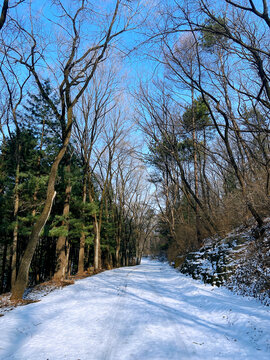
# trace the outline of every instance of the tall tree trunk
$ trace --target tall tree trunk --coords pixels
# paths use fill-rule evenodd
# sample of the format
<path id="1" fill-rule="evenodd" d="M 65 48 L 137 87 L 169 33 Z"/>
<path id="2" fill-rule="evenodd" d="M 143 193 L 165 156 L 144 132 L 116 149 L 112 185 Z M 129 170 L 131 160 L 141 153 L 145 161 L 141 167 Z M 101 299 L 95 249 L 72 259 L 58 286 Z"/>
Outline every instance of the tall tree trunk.
<path id="1" fill-rule="evenodd" d="M 82 274 L 84 271 L 84 267 L 85 249 L 85 233 L 84 228 L 85 224 L 84 215 L 84 208 L 82 216 L 83 218 L 83 223 L 81 235 L 80 240 L 79 258 L 78 265 L 78 274 Z M 87 175 L 84 175 L 83 190 L 83 194 L 82 198 L 83 202 L 83 206 L 85 206 L 86 202 L 87 191 L 86 176 Z"/>
<path id="2" fill-rule="evenodd" d="M 94 269 L 96 270 L 100 269 L 101 263 L 100 241 L 100 234 L 101 224 L 96 214 L 96 212 L 93 216 L 94 218 L 93 222 L 95 239 L 94 240 Z M 88 194 L 90 203 L 93 203 L 94 201 L 93 191 L 93 187 L 91 179 L 91 175 L 89 171 L 88 172 Z M 102 212 L 100 209 L 100 215 L 102 218 Z"/>
<path id="3" fill-rule="evenodd" d="M 7 250 L 8 246 L 6 241 L 4 244 L 4 247 L 2 259 L 2 269 L 1 278 L 0 293 L 4 292 L 5 288 L 4 284 L 5 282 L 5 271 L 7 259 Z"/>
<path id="4" fill-rule="evenodd" d="M 101 196 L 99 214 L 98 219 L 96 215 L 95 216 L 95 226 L 96 236 L 94 244 L 95 245 L 94 254 L 94 268 L 97 270 L 101 268 L 101 229 L 102 225 L 103 209 L 103 205 L 107 191 L 107 189 L 109 182 L 109 175 L 111 174 L 111 170 L 112 160 L 113 155 L 110 150 L 110 152 L 107 171 Z"/>
<path id="5" fill-rule="evenodd" d="M 192 105 L 192 132 L 193 152 L 193 158 L 194 172 L 195 190 L 195 194 L 196 198 L 199 198 L 198 183 L 198 171 L 197 150 L 197 141 L 196 122 L 194 104 L 194 89 L 193 85 L 191 89 Z M 196 240 L 199 246 L 201 241 L 200 237 L 199 224 L 199 207 L 197 201 L 195 204 L 195 213 L 196 231 L 196 235 L 197 239 Z"/>
<path id="6" fill-rule="evenodd" d="M 36 215 L 37 202 L 38 198 L 37 197 L 39 188 L 38 184 L 36 184 L 33 196 L 33 202 L 34 206 L 32 212 L 33 219 Z M 42 151 L 45 127 L 45 119 L 44 117 L 42 124 L 42 128 L 41 139 L 39 147 L 39 152 L 41 153 Z M 40 177 L 41 175 L 41 155 L 39 154 L 37 161 L 37 176 Z"/>
<path id="7" fill-rule="evenodd" d="M 56 247 L 57 261 L 56 268 L 53 279 L 56 281 L 63 281 L 66 276 L 68 265 L 68 243 L 67 236 L 60 235 L 57 242 Z M 68 220 L 70 209 L 70 201 L 72 186 L 71 188 L 70 175 L 71 170 L 70 167 L 70 158 L 65 172 L 68 178 L 65 193 L 65 199 L 63 211 L 63 215 L 64 219 L 61 226 L 66 226 L 68 230 L 69 224 L 69 218 Z"/>
<path id="8" fill-rule="evenodd" d="M 95 228 L 95 232 L 94 249 L 94 268 L 95 270 L 99 270 L 101 267 L 101 259 L 100 240 L 100 229 L 99 222 L 96 216 L 95 217 L 94 224 Z"/>
<path id="9" fill-rule="evenodd" d="M 79 275 L 83 274 L 84 270 L 84 266 L 85 252 L 85 233 L 86 232 L 82 231 L 80 239 L 79 259 L 78 264 L 78 275 Z"/>
<path id="10" fill-rule="evenodd" d="M 135 265 L 139 265 L 141 260 L 140 252 L 140 248 L 139 239 L 136 239 L 136 256 Z"/>
<path id="11" fill-rule="evenodd" d="M 9 0 L 4 0 L 1 13 L 0 20 L 0 30 L 1 30 L 6 20 L 9 4 Z"/>
<path id="12" fill-rule="evenodd" d="M 120 223 L 119 226 L 118 224 L 119 228 L 118 230 L 117 228 L 116 243 L 116 250 L 115 254 L 116 262 L 116 267 L 120 267 L 120 250 L 121 238 L 120 236 L 121 232 L 120 227 Z"/>
<path id="13" fill-rule="evenodd" d="M 28 244 L 25 251 L 20 264 L 16 281 L 13 287 L 11 299 L 20 299 L 23 295 L 28 282 L 29 270 L 33 256 L 40 234 L 50 215 L 53 202 L 56 195 L 55 188 L 55 182 L 58 170 L 59 164 L 63 157 L 67 149 L 71 134 L 71 127 L 73 114 L 72 113 L 72 109 L 69 109 L 68 118 L 68 130 L 67 135 L 65 139 L 64 144 L 57 155 L 52 165 L 49 177 L 47 189 L 47 195 L 44 206 L 42 212 L 38 218 L 32 229 Z"/>
<path id="14" fill-rule="evenodd" d="M 11 289 L 13 289 L 13 287 L 16 281 L 17 271 L 17 254 L 18 234 L 18 220 L 19 200 L 19 175 L 20 169 L 19 160 L 16 167 L 16 169 L 15 188 L 14 189 L 14 225 L 13 236 L 12 249 L 11 270 Z"/>
<path id="15" fill-rule="evenodd" d="M 72 254 L 71 244 L 68 242 L 67 241 L 67 245 L 66 249 L 67 253 L 66 255 L 67 263 L 67 267 L 66 276 L 70 276 L 71 274 L 71 269 L 72 271 L 71 267 L 72 263 L 71 256 L 70 254 Z"/>
<path id="16" fill-rule="evenodd" d="M 115 221 L 117 225 L 116 228 L 116 232 L 115 236 L 116 240 L 115 259 L 115 265 L 116 267 L 120 267 L 120 252 L 121 244 L 122 226 L 122 205 L 121 196 L 120 199 L 120 203 L 119 208 L 115 207 L 114 216 L 114 221 Z"/>

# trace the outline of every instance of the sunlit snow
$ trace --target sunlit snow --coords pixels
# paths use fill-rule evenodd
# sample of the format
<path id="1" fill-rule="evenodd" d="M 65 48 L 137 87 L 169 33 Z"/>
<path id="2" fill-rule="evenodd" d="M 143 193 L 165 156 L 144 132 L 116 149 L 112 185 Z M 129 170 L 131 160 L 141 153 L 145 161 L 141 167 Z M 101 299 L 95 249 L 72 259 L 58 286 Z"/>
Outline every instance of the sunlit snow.
<path id="1" fill-rule="evenodd" d="M 166 264 L 145 259 L 140 266 L 115 269 L 79 281 L 75 284 L 49 294 L 39 302 L 17 308 L 0 318 L 0 359 L 37 360 L 110 360 L 143 360 L 198 359 L 202 360 L 225 359 L 270 359 L 270 308 L 262 305 L 255 300 L 235 295 L 223 288 L 216 288 L 201 283 L 181 274 Z"/>

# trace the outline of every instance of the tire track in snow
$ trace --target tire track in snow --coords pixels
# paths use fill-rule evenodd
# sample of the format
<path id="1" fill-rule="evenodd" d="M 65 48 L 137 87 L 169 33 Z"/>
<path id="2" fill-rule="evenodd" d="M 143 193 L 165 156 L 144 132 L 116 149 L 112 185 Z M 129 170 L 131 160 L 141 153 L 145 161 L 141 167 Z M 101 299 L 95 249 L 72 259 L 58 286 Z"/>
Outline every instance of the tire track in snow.
<path id="1" fill-rule="evenodd" d="M 185 353 L 188 354 L 188 358 L 191 358 L 197 355 L 194 347 L 190 344 L 189 343 L 189 348 L 192 348 L 192 351 L 188 350 L 188 348 L 184 341 L 181 336 L 181 331 L 182 333 L 184 332 L 186 337 L 188 337 L 183 327 L 180 327 L 179 323 L 177 321 L 174 316 L 176 315 L 179 316 L 177 310 L 171 309 L 171 307 L 158 289 L 149 279 L 146 274 L 144 272 L 144 276 L 149 286 L 152 290 L 152 292 L 158 300 L 159 305 L 161 310 L 166 314 L 166 319 L 167 317 L 166 323 L 169 327 L 167 328 L 172 328 L 172 330 L 170 330 L 172 335 L 173 335 L 173 340 L 175 344 L 175 348 L 179 347 L 179 343 L 180 341 L 182 346 L 185 350 Z M 162 304 L 160 303 L 160 299 L 162 300 Z M 175 326 L 171 327 L 172 323 Z M 183 357 L 180 359 L 184 359 Z"/>
<path id="2" fill-rule="evenodd" d="M 119 332 L 120 328 L 119 325 L 123 322 L 118 320 L 121 319 L 121 310 L 123 310 L 126 304 L 127 300 L 127 295 L 126 297 L 128 282 L 128 278 L 131 273 L 137 270 L 137 268 L 133 268 L 124 276 L 124 284 L 123 282 L 123 278 L 120 271 L 120 280 L 119 284 L 116 289 L 117 291 L 117 299 L 114 304 L 113 311 L 114 309 L 114 315 L 111 324 L 107 330 L 108 332 L 108 339 L 106 342 L 106 346 L 102 357 L 100 358 L 103 360 L 112 360 L 113 353 L 115 353 L 119 346 L 119 341 L 120 339 Z"/>
<path id="3" fill-rule="evenodd" d="M 129 301 L 134 302 L 133 294 L 128 294 L 127 290 L 130 281 L 130 274 L 134 274 L 136 270 L 142 270 L 142 266 L 131 269 L 125 276 L 123 280 L 123 275 L 119 273 L 121 285 L 119 285 L 118 294 L 119 297 L 115 303 L 114 308 L 114 317 L 108 331 L 106 347 L 101 360 L 131 359 L 142 360 L 134 354 L 126 354 L 127 357 L 118 356 L 122 349 L 123 354 L 125 354 L 125 345 L 129 344 L 134 340 L 132 337 L 134 330 L 132 331 L 133 314 L 125 310 Z M 143 273 L 143 277 L 145 280 L 141 290 L 135 294 L 136 302 L 143 306 L 145 318 L 149 318 L 149 324 L 147 321 L 147 325 L 152 325 L 150 320 L 155 320 L 152 315 L 155 311 L 157 306 L 166 316 L 159 319 L 165 324 L 167 334 L 169 334 L 168 340 L 171 344 L 175 352 L 170 354 L 168 359 L 179 359 L 179 355 L 180 355 L 182 360 L 193 358 L 196 353 L 193 349 L 190 351 L 181 337 L 181 333 L 184 331 L 175 318 L 175 315 L 179 316 L 177 310 L 171 309 L 166 300 L 148 278 L 144 269 Z M 152 299 L 149 301 L 147 297 L 149 293 L 157 299 L 154 304 Z M 159 344 L 157 341 L 156 345 L 158 348 Z M 144 292 L 146 296 L 141 296 Z M 124 338 L 120 335 L 124 333 Z M 178 350 L 181 349 L 181 355 Z M 148 287 L 144 287 L 146 283 Z M 192 347 L 190 343 L 188 347 Z"/>

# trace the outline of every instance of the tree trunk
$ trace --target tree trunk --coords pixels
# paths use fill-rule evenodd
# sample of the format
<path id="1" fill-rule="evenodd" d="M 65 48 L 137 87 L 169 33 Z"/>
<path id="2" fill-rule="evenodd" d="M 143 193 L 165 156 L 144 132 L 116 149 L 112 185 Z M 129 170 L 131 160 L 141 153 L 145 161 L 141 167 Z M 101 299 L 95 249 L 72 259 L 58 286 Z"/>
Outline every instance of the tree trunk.
<path id="1" fill-rule="evenodd" d="M 120 267 L 120 253 L 121 241 L 122 227 L 121 210 L 122 212 L 121 208 L 120 208 L 118 216 L 118 222 L 116 238 L 116 251 L 115 253 L 116 267 Z M 120 205 L 121 207 L 121 202 Z"/>
<path id="2" fill-rule="evenodd" d="M 136 263 L 134 264 L 139 265 L 140 263 L 141 258 L 140 255 L 139 242 L 139 240 L 137 245 L 136 243 Z"/>
<path id="3" fill-rule="evenodd" d="M 2 271 L 1 278 L 0 293 L 4 292 L 5 288 L 4 284 L 5 280 L 5 271 L 7 259 L 7 248 L 8 246 L 6 241 L 4 244 L 4 247 L 2 261 Z"/>
<path id="4" fill-rule="evenodd" d="M 195 194 L 196 198 L 199 198 L 198 183 L 198 171 L 197 150 L 197 143 L 196 122 L 195 116 L 194 101 L 194 88 L 193 85 L 191 89 L 192 105 L 192 131 L 193 151 L 193 158 L 194 172 L 195 190 Z M 200 240 L 199 221 L 199 209 L 197 201 L 195 204 L 195 212 L 196 232 L 196 240 L 198 245 L 200 245 L 201 239 Z"/>
<path id="5" fill-rule="evenodd" d="M 19 174 L 20 168 L 19 163 L 17 163 L 16 172 L 15 186 L 14 193 L 14 219 L 15 223 L 13 233 L 12 251 L 11 270 L 11 289 L 12 289 L 16 281 L 17 271 L 17 253 L 18 233 L 18 220 L 19 200 Z"/>
<path id="6" fill-rule="evenodd" d="M 84 228 L 85 224 L 85 220 L 83 220 L 83 227 L 80 239 L 79 259 L 78 264 L 78 274 L 82 274 L 84 271 L 84 267 L 85 249 L 85 233 Z M 86 176 L 84 177 L 83 192 L 83 206 L 85 205 L 86 201 L 87 191 L 86 180 Z M 84 209 L 83 212 L 82 216 L 84 219 Z"/>
<path id="7" fill-rule="evenodd" d="M 4 0 L 1 13 L 0 20 L 0 30 L 1 30 L 6 20 L 9 4 L 9 0 Z"/>
<path id="8" fill-rule="evenodd" d="M 93 221 L 95 237 L 94 242 L 94 269 L 98 271 L 101 267 L 101 260 L 100 239 L 100 235 L 102 219 L 102 208 L 101 210 L 102 204 L 102 198 L 101 200 L 99 218 L 99 220 L 96 214 L 94 214 L 94 221 Z M 88 183 L 89 188 L 88 192 L 89 194 L 89 200 L 91 203 L 94 202 L 93 191 L 91 190 L 93 190 L 90 173 L 88 173 Z"/>
<path id="9" fill-rule="evenodd" d="M 121 235 L 117 234 L 116 241 L 116 250 L 115 254 L 116 262 L 116 267 L 120 267 L 120 240 L 121 242 L 120 237 L 120 236 Z"/>
<path id="10" fill-rule="evenodd" d="M 58 239 L 56 247 L 57 261 L 56 268 L 53 279 L 56 281 L 63 281 L 66 276 L 68 264 L 68 243 L 67 236 L 59 236 Z M 70 201 L 72 186 L 71 188 L 70 177 L 70 161 L 69 163 L 66 167 L 66 173 L 68 177 L 68 182 L 66 188 L 65 195 L 65 199 L 63 211 L 63 215 L 64 219 L 62 223 L 62 226 L 66 225 L 67 229 L 69 226 L 69 220 L 68 220 L 70 209 Z"/>
<path id="11" fill-rule="evenodd" d="M 103 261 L 102 269 L 103 268 L 109 270 L 111 270 L 113 268 L 112 263 L 112 258 L 109 248 L 109 246 L 107 246 L 104 250 L 102 255 Z"/>
<path id="12" fill-rule="evenodd" d="M 98 220 L 95 216 L 95 222 L 94 220 L 95 226 L 95 233 L 94 250 L 94 268 L 95 270 L 99 270 L 101 267 L 101 261 L 100 240 L 100 229 L 98 221 Z"/>
<path id="13" fill-rule="evenodd" d="M 78 271 L 77 273 L 81 275 L 84 271 L 84 267 L 85 249 L 85 233 L 86 232 L 82 231 L 80 239 L 79 259 L 78 264 Z"/>

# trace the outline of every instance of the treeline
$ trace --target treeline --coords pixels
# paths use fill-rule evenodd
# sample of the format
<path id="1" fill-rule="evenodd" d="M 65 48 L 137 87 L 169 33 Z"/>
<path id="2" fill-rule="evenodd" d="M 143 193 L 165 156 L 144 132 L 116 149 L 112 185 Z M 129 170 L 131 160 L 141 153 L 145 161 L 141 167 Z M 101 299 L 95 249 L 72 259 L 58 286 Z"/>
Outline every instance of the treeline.
<path id="1" fill-rule="evenodd" d="M 137 158 L 138 142 L 130 121 L 121 82 L 121 35 L 138 25 L 137 15 L 140 10 L 124 1 L 113 1 L 110 6 L 83 1 L 54 1 L 42 8 L 36 8 L 41 4 L 22 1 L 15 3 L 5 2 L 4 16 L 1 28 L 1 95 L 0 194 L 0 292 L 12 291 L 12 299 L 21 298 L 26 287 L 48 280 L 62 281 L 70 275 L 83 274 L 85 270 L 97 271 L 114 267 L 138 264 L 141 260 L 144 244 L 151 234 L 153 210 L 150 205 L 143 164 Z"/>
<path id="2" fill-rule="evenodd" d="M 151 57 L 161 69 L 162 76 L 158 76 L 152 83 L 142 84 L 136 95 L 139 124 L 143 132 L 147 136 L 149 153 L 146 157 L 152 168 L 152 182 L 156 187 L 156 197 L 159 208 L 159 229 L 161 248 L 167 251 L 170 259 L 175 259 L 176 255 L 185 254 L 201 246 L 204 239 L 215 234 L 223 235 L 241 224 L 248 224 L 252 217 L 258 228 L 256 236 L 261 239 L 264 232 L 263 219 L 269 215 L 270 203 L 270 161 L 269 126 L 270 96 L 270 57 L 269 36 L 270 18 L 266 1 L 226 1 L 215 2 L 196 0 L 187 2 L 179 1 L 163 3 L 157 10 L 159 21 L 148 32 L 153 50 Z"/>

